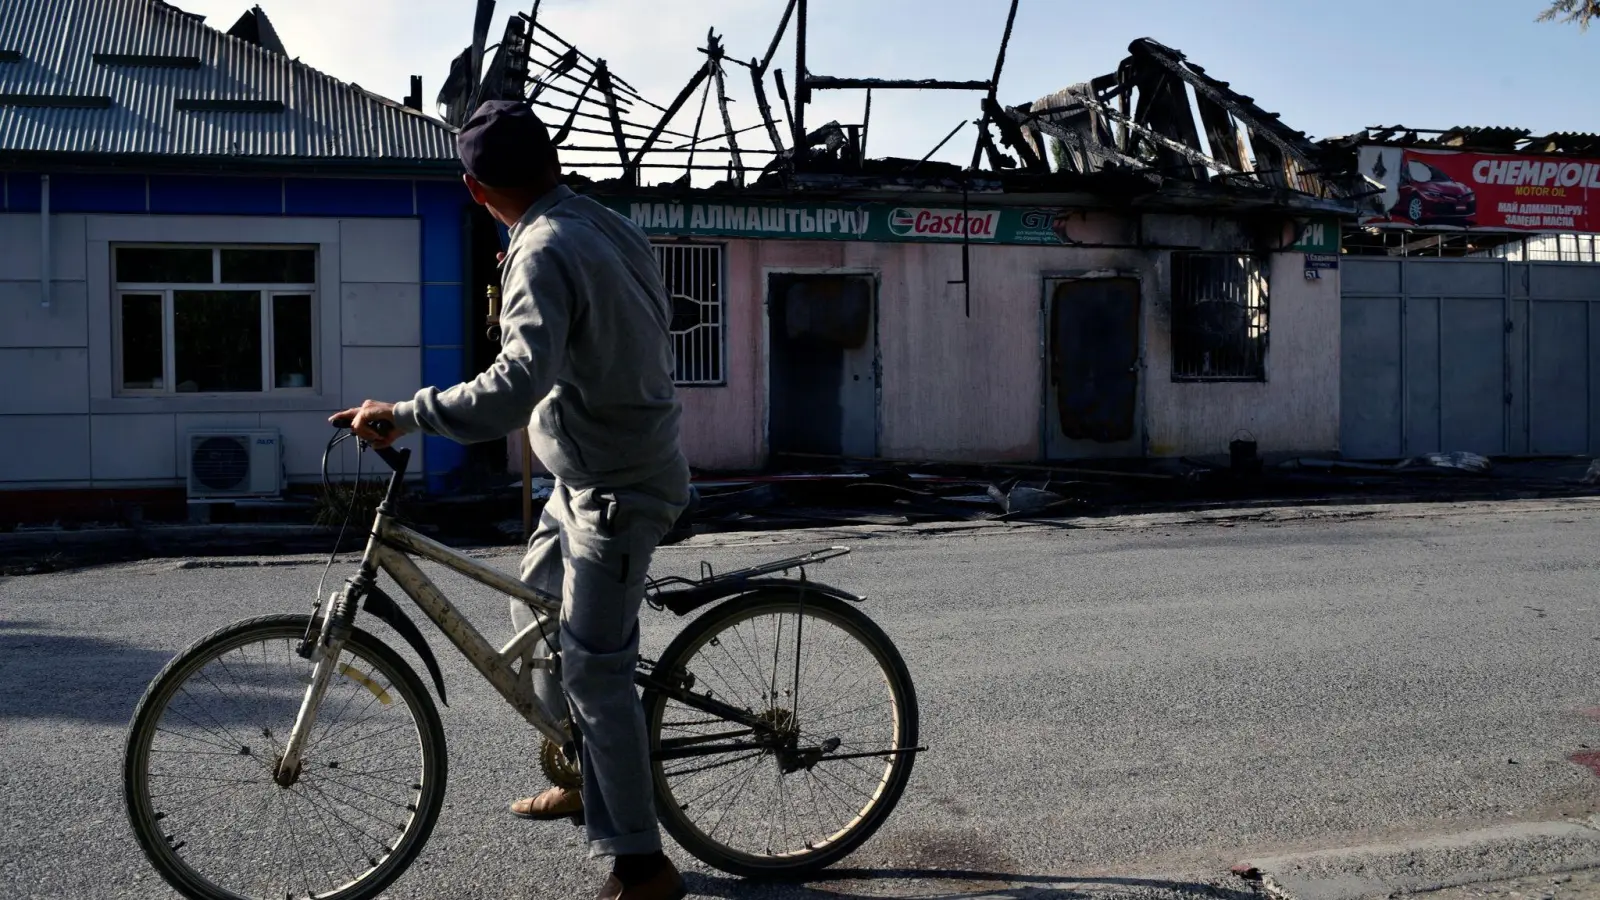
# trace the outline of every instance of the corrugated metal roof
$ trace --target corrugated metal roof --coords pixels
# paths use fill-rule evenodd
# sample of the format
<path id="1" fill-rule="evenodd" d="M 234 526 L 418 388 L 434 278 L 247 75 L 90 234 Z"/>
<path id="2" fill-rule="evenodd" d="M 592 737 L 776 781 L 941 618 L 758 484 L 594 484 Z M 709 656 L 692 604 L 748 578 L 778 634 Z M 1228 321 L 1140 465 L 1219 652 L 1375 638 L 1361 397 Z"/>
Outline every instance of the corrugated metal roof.
<path id="1" fill-rule="evenodd" d="M 1323 146 L 1338 150 L 1353 150 L 1365 144 L 1436 149 L 1466 150 L 1491 153 L 1508 153 L 1546 155 L 1593 155 L 1600 152 L 1600 135 L 1566 132 L 1537 136 L 1527 129 L 1498 126 L 1457 126 L 1447 129 L 1420 129 L 1397 125 L 1372 127 L 1352 135 L 1327 139 L 1321 142 Z"/>
<path id="2" fill-rule="evenodd" d="M 57 108 L 0 103 L 0 153 L 129 154 L 187 157 L 369 161 L 376 163 L 447 162 L 456 159 L 453 135 L 447 125 L 283 56 L 204 25 L 200 18 L 157 0 L 0 0 L 0 51 L 19 51 L 20 61 L 0 63 L 0 95 L 65 95 L 71 97 L 110 97 L 110 108 Z M 174 108 L 179 99 L 282 101 L 284 112 L 191 111 Z M 200 68 L 142 67 L 95 62 L 95 53 L 199 57 Z"/>

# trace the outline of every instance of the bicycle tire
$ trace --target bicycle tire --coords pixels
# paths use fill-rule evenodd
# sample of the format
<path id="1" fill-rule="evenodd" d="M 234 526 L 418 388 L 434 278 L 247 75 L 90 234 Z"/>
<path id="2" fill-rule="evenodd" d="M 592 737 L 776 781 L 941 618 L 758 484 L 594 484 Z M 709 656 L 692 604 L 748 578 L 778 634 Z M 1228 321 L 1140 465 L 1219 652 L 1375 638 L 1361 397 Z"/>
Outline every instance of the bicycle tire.
<path id="1" fill-rule="evenodd" d="M 151 745 L 163 712 L 191 675 L 201 672 L 207 662 L 258 639 L 289 639 L 297 642 L 311 623 L 306 615 L 273 615 L 239 621 L 198 640 L 168 662 L 146 690 L 131 721 L 125 749 L 123 779 L 125 811 L 142 851 L 165 881 L 180 894 L 192 900 L 238 900 L 249 897 L 209 881 L 180 858 L 175 847 L 170 847 L 151 802 L 147 775 Z M 408 826 L 384 861 L 333 893 L 314 893 L 318 900 L 373 900 L 402 875 L 423 849 L 440 814 L 448 776 L 448 760 L 442 723 L 428 690 L 409 664 L 369 632 L 354 628 L 343 651 L 381 669 L 406 704 L 417 728 L 422 754 L 420 793 Z"/>
<path id="2" fill-rule="evenodd" d="M 826 618 L 850 632 L 871 652 L 897 701 L 897 731 L 899 748 L 915 748 L 918 738 L 918 711 L 914 686 L 903 658 L 883 630 L 863 613 L 846 602 L 797 586 L 794 590 L 768 588 L 723 602 L 695 620 L 671 642 L 656 665 L 658 671 L 674 672 L 685 668 L 686 658 L 722 626 L 766 609 L 795 611 L 802 596 L 806 613 Z M 687 852 L 711 867 L 736 876 L 755 880 L 800 878 L 831 866 L 857 850 L 883 825 L 899 801 L 909 781 L 916 753 L 906 752 L 894 757 L 892 770 L 870 811 L 850 826 L 847 833 L 830 840 L 823 848 L 802 855 L 773 858 L 738 851 L 709 838 L 684 816 L 658 761 L 652 764 L 658 817 L 663 827 Z M 666 697 L 655 690 L 647 691 L 643 699 L 651 748 L 659 748 Z"/>

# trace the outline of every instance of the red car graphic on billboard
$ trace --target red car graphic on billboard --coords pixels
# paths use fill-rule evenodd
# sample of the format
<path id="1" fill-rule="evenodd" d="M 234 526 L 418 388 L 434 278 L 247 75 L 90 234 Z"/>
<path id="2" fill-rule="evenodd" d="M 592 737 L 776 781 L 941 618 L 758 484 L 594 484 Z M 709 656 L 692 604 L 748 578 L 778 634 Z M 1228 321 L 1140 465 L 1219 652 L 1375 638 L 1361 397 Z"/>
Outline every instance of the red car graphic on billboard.
<path id="1" fill-rule="evenodd" d="M 1417 225 L 1438 224 L 1471 227 L 1477 212 L 1477 199 L 1475 191 L 1467 185 L 1457 181 L 1441 169 L 1415 158 L 1407 158 L 1401 168 L 1401 175 L 1398 190 L 1398 201 L 1390 212 L 1393 217 L 1410 221 Z"/>

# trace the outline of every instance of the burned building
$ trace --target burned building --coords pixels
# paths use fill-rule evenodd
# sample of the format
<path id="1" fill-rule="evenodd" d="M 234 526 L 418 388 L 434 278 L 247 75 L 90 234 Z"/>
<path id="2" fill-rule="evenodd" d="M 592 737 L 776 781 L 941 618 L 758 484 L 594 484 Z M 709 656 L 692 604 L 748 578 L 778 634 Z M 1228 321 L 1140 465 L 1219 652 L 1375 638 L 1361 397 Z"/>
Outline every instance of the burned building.
<path id="1" fill-rule="evenodd" d="M 999 86 L 1016 4 L 987 80 L 876 79 L 812 73 L 806 63 L 807 0 L 788 0 L 764 55 L 740 59 L 712 31 L 700 49 L 705 62 L 670 102 L 658 105 L 611 68 L 560 37 L 548 12 L 514 15 L 477 84 L 468 76 L 485 57 L 487 13 L 440 99 L 447 120 L 490 98 L 529 100 L 552 127 L 575 185 L 639 224 L 653 239 L 675 304 L 673 324 L 690 462 L 711 469 L 754 469 L 783 454 L 987 461 L 1218 453 L 1242 430 L 1254 435 L 1264 451 L 1334 451 L 1339 439 L 1339 230 L 1369 186 L 1351 167 L 1330 166 L 1325 150 L 1171 47 L 1138 39 L 1115 71 L 1021 104 L 1000 100 Z M 904 89 L 961 92 L 973 115 L 923 158 L 885 158 L 871 154 L 873 97 Z M 808 124 L 807 105 L 821 91 L 854 91 L 862 97 L 860 121 Z M 934 161 L 935 153 L 959 138 L 973 147 L 969 166 Z M 787 78 L 775 53 L 788 33 L 796 53 Z M 754 110 L 760 118 L 737 120 L 730 109 Z"/>

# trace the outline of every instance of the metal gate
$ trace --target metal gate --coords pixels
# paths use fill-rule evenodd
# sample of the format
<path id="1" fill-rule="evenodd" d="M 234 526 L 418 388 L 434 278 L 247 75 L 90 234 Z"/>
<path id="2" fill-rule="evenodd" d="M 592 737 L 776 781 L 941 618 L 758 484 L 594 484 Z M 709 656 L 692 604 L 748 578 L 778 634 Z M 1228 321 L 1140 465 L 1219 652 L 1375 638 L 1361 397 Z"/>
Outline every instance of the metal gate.
<path id="1" fill-rule="evenodd" d="M 1341 451 L 1349 459 L 1392 459 L 1430 452 L 1464 450 L 1483 454 L 1556 455 L 1600 453 L 1600 369 L 1590 362 L 1600 342 L 1600 265 L 1508 262 L 1490 259 L 1391 259 L 1346 257 L 1342 264 Z"/>

